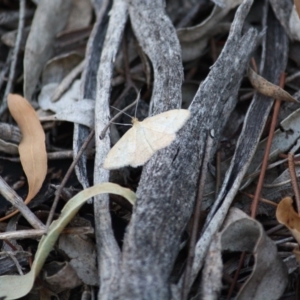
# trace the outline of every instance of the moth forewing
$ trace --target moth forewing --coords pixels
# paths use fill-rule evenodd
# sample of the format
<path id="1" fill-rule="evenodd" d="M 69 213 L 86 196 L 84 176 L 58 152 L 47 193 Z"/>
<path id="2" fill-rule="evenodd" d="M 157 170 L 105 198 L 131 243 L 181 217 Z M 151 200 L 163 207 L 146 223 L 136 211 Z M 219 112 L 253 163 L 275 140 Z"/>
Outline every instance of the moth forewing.
<path id="1" fill-rule="evenodd" d="M 168 133 L 156 131 L 154 131 L 146 127 L 142 127 L 144 132 L 144 136 L 148 144 L 151 148 L 153 152 L 155 152 L 166 147 L 172 143 L 176 136 L 175 133 Z"/>
<path id="2" fill-rule="evenodd" d="M 174 140 L 176 136 L 175 134 L 186 122 L 190 116 L 190 112 L 188 110 L 180 109 L 174 109 L 146 119 L 140 122 L 135 118 L 132 119 L 133 127 L 127 131 L 124 135 L 114 146 L 109 152 L 104 162 L 103 167 L 106 169 L 117 169 L 128 165 L 135 167 L 142 165 L 147 162 L 156 151 L 166 147 Z"/>
<path id="3" fill-rule="evenodd" d="M 162 113 L 146 119 L 141 122 L 140 122 L 143 127 L 146 127 L 154 131 L 157 131 L 167 133 L 176 133 L 186 122 L 189 118 L 190 116 L 190 112 L 189 110 L 181 109 L 176 109 L 168 111 Z"/>
<path id="4" fill-rule="evenodd" d="M 103 167 L 104 168 L 110 170 L 121 168 L 132 164 L 132 156 L 133 158 L 136 152 L 136 128 L 133 127 L 127 131 L 120 139 L 111 149 L 108 154 L 104 162 Z"/>

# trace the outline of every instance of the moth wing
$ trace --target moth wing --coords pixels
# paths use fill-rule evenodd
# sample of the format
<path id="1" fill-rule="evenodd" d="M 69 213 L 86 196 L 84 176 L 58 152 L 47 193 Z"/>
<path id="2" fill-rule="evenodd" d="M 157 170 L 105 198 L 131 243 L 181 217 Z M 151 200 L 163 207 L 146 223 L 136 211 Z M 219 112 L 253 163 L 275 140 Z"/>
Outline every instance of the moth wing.
<path id="1" fill-rule="evenodd" d="M 110 170 L 121 168 L 131 164 L 133 160 L 134 161 L 136 153 L 136 129 L 134 126 L 126 132 L 121 138 L 111 149 L 108 153 L 106 158 L 103 164 L 103 168 Z"/>
<path id="2" fill-rule="evenodd" d="M 173 134 L 180 130 L 189 118 L 190 116 L 190 111 L 185 109 L 176 109 L 168 111 L 167 111 L 157 115 L 148 118 L 141 122 L 140 121 L 140 125 L 144 128 L 150 129 L 151 131 L 155 131 L 168 134 Z"/>
<path id="3" fill-rule="evenodd" d="M 176 137 L 175 133 L 169 133 L 157 131 L 146 127 L 142 127 L 143 129 L 143 134 L 144 138 L 149 146 L 153 152 L 153 153 L 170 145 L 175 138 Z"/>
<path id="4" fill-rule="evenodd" d="M 135 121 L 133 126 L 116 144 L 109 152 L 104 162 L 103 167 L 106 169 L 117 169 L 128 165 L 135 167 L 142 165 L 149 160 L 156 151 L 169 145 L 175 138 L 175 134 L 186 122 L 190 116 L 190 112 L 188 110 L 180 109 L 174 109 L 176 110 L 171 110 L 146 119 L 141 122 Z"/>
<path id="5" fill-rule="evenodd" d="M 150 143 L 149 143 L 142 126 L 140 126 L 141 122 L 136 123 L 138 124 L 134 124 L 134 127 L 136 127 L 136 142 L 137 140 L 136 146 L 135 155 L 130 165 L 133 167 L 137 167 L 142 165 L 146 163 L 156 151 L 156 149 L 152 147 Z"/>

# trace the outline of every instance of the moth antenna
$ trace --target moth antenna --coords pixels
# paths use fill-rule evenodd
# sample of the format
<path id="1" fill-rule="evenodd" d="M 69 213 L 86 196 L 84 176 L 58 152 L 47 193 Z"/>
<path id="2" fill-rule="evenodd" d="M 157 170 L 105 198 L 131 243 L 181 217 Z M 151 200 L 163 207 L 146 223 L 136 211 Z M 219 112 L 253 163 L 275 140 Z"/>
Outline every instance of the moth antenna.
<path id="1" fill-rule="evenodd" d="M 101 133 L 99 137 L 101 139 L 103 139 L 105 136 L 107 130 L 112 122 L 117 119 L 120 115 L 130 108 L 135 105 L 138 100 L 138 97 L 134 102 L 129 105 L 122 110 L 113 117 L 104 128 Z"/>
<path id="2" fill-rule="evenodd" d="M 132 119 L 132 116 L 131 116 L 124 111 L 122 111 L 124 115 L 125 114 L 126 115 Z M 119 111 L 120 113 L 121 111 L 121 110 L 113 106 L 110 106 L 113 108 Z"/>
<path id="3" fill-rule="evenodd" d="M 120 125 L 128 126 L 132 126 L 132 124 L 125 123 L 121 123 L 111 122 L 111 124 Z"/>
<path id="4" fill-rule="evenodd" d="M 134 115 L 136 119 L 137 108 L 138 106 L 138 102 L 140 99 L 140 91 L 139 89 L 137 96 L 136 102 L 135 113 Z"/>

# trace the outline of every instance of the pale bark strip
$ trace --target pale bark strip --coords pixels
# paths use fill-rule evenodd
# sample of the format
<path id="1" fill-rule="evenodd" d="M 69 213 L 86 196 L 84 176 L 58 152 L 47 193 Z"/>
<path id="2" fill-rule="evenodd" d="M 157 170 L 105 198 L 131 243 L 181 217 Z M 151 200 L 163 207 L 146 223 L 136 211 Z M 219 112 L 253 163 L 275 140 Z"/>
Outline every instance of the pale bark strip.
<path id="1" fill-rule="evenodd" d="M 110 13 L 110 18 L 102 52 L 97 77 L 97 85 L 95 109 L 95 128 L 96 150 L 94 173 L 94 183 L 109 182 L 109 171 L 103 169 L 102 164 L 110 148 L 110 137 L 108 132 L 104 138 L 100 141 L 99 137 L 103 129 L 109 121 L 110 112 L 109 108 L 109 104 L 114 61 L 120 44 L 127 18 L 127 4 L 125 0 L 115 0 Z M 95 197 L 94 204 L 96 229 L 95 232 L 97 244 L 100 283 L 100 290 L 97 298 L 103 300 L 112 298 L 112 290 L 116 288 L 118 279 L 120 274 L 120 267 L 121 255 L 119 247 L 115 239 L 111 224 L 111 220 L 109 208 L 109 199 L 108 195 Z"/>
<path id="2" fill-rule="evenodd" d="M 171 146 L 157 153 L 145 166 L 137 193 L 138 199 L 124 241 L 122 263 L 122 275 L 120 283 L 119 298 L 126 299 L 170 299 L 170 274 L 179 249 L 181 235 L 191 215 L 197 188 L 197 182 L 207 129 L 214 128 L 217 143 L 223 128 L 236 103 L 237 93 L 251 54 L 258 42 L 258 32 L 251 27 L 243 36 L 241 32 L 245 15 L 237 14 L 229 36 L 223 51 L 210 72 L 207 78 L 201 85 L 190 107 L 192 116 Z M 150 2 L 146 5 L 143 0 L 131 3 L 130 16 L 136 34 L 140 43 L 156 69 L 155 75 L 166 79 L 162 82 L 155 81 L 153 95 L 155 112 L 177 105 L 180 101 L 182 73 L 182 68 L 180 60 L 177 56 L 179 51 L 176 33 L 168 19 L 164 14 L 162 4 L 157 1 Z M 172 48 L 159 49 L 158 45 L 161 40 Z M 176 103 L 172 102 L 168 95 L 176 97 Z M 252 3 L 247 3 L 248 10 Z M 149 37 L 142 32 L 149 32 Z M 166 73 L 164 77 L 159 73 Z M 160 104 L 158 99 L 165 103 Z"/>
<path id="3" fill-rule="evenodd" d="M 183 79 L 183 70 L 181 58 L 181 50 L 173 24 L 165 13 L 164 8 L 164 1 L 158 0 L 149 1 L 131 0 L 129 3 L 129 8 L 131 23 L 135 34 L 143 50 L 151 60 L 154 72 L 154 80 L 151 103 L 150 115 L 154 115 L 170 109 L 180 108 L 182 99 L 181 90 L 181 86 Z"/>

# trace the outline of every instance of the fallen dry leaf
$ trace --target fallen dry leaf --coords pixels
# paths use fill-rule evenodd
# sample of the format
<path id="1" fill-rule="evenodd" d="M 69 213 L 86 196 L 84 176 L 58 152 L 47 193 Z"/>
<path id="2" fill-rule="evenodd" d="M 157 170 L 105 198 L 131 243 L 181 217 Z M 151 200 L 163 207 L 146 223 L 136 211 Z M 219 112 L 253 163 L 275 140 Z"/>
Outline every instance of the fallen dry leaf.
<path id="1" fill-rule="evenodd" d="M 90 0 L 72 0 L 72 2 L 66 26 L 63 31 L 74 31 L 74 30 L 83 28 L 89 26 L 93 15 L 93 9 L 92 4 Z"/>
<path id="2" fill-rule="evenodd" d="M 31 101 L 31 99 L 43 69 L 46 63 L 53 54 L 54 50 L 54 43 L 56 35 L 64 29 L 68 19 L 72 2 L 71 0 L 52 0 L 54 1 L 40 0 L 35 12 L 31 27 L 26 43 L 24 57 L 24 94 L 27 100 Z"/>
<path id="3" fill-rule="evenodd" d="M 48 285 L 48 288 L 53 291 L 57 294 L 67 290 L 75 288 L 78 286 L 82 285 L 82 282 L 73 268 L 70 263 L 66 261 L 64 262 L 52 261 L 52 262 L 46 265 L 45 267 L 45 271 L 44 278 Z"/>
<path id="4" fill-rule="evenodd" d="M 286 197 L 280 201 L 277 207 L 276 213 L 276 217 L 279 223 L 280 223 L 284 225 L 289 229 L 296 240 L 297 240 L 298 244 L 300 244 L 300 216 L 297 214 L 292 205 L 293 201 L 291 197 Z"/>
<path id="5" fill-rule="evenodd" d="M 9 94 L 8 99 L 8 107 L 11 114 L 17 123 L 22 133 L 22 139 L 19 148 L 20 160 L 28 181 L 29 191 L 26 199 L 25 200 L 25 204 L 29 203 L 33 197 L 37 194 L 41 187 L 45 178 L 47 171 L 47 156 L 45 144 L 45 135 L 36 112 L 26 99 L 21 96 L 14 94 Z M 18 210 L 13 212 L 0 219 L 0 221 L 7 219 L 16 214 Z"/>
<path id="6" fill-rule="evenodd" d="M 233 251 L 231 252 L 243 251 L 252 252 L 255 261 L 251 275 L 247 279 L 238 293 L 235 298 L 236 300 L 249 299 L 255 300 L 272 299 L 279 299 L 284 291 L 288 281 L 288 276 L 286 267 L 278 254 L 276 245 L 274 243 L 267 235 L 262 226 L 259 222 L 249 217 L 242 211 L 236 208 L 231 208 L 225 222 L 223 230 L 217 234 L 217 238 L 220 240 L 222 251 Z M 217 269 L 216 263 L 219 261 L 215 260 L 214 264 Z M 216 292 L 216 287 L 210 291 Z"/>
<path id="7" fill-rule="evenodd" d="M 68 258 L 68 261 L 71 267 L 75 270 L 78 277 L 87 285 L 92 285 L 94 286 L 99 285 L 98 280 L 98 272 L 96 260 L 97 260 L 94 242 L 88 237 L 83 235 L 62 235 L 59 239 L 58 246 L 59 250 L 65 253 Z"/>
<path id="8" fill-rule="evenodd" d="M 286 268 L 278 254 L 276 246 L 272 240 L 268 237 L 261 224 L 257 221 L 251 218 L 236 207 L 230 209 L 228 216 L 224 222 L 224 226 L 222 231 L 215 235 L 210 245 L 205 261 L 201 282 L 201 294 L 206 296 L 200 299 L 206 299 L 215 300 L 220 299 L 220 295 L 222 288 L 222 269 L 226 273 L 233 273 L 236 269 L 228 264 L 223 265 L 222 256 L 222 251 L 231 252 L 245 251 L 253 253 L 255 262 L 251 273 L 239 291 L 235 298 L 237 300 L 246 299 L 248 300 L 279 299 L 286 287 L 288 277 Z"/>
<path id="9" fill-rule="evenodd" d="M 277 99 L 283 100 L 289 102 L 298 102 L 297 100 L 293 98 L 290 94 L 278 86 L 273 84 L 261 76 L 256 73 L 253 69 L 249 68 L 248 69 L 248 77 L 251 83 L 256 90 L 260 93 L 266 96 L 268 96 Z"/>
<path id="10" fill-rule="evenodd" d="M 56 114 L 47 117 L 41 118 L 39 119 L 43 121 L 56 120 L 62 120 L 76 123 L 81 124 L 87 126 L 91 128 L 94 126 L 94 113 L 95 101 L 87 99 L 82 99 L 78 102 L 78 97 L 80 89 L 80 81 L 76 80 L 68 91 L 64 93 L 58 101 L 54 102 L 51 101 L 53 95 L 59 85 L 54 83 L 44 86 L 39 97 L 38 101 L 41 109 L 45 110 L 43 111 L 50 110 Z"/>

